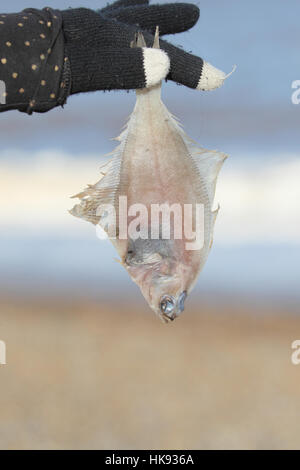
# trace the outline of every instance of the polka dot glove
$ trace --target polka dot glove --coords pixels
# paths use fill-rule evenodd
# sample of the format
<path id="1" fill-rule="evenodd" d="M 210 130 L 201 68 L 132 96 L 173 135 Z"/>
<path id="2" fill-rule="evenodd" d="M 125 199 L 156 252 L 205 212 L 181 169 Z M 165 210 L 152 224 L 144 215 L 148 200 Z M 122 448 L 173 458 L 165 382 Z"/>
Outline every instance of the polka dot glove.
<path id="1" fill-rule="evenodd" d="M 17 109 L 31 114 L 33 111 L 44 112 L 64 103 L 70 90 L 70 80 L 71 74 L 69 64 L 64 55 L 64 39 L 62 27 L 62 17 L 61 12 L 48 8 L 42 10 L 27 9 L 19 13 L 7 14 L 0 14 L 0 111 L 6 111 L 12 109 Z"/>
<path id="2" fill-rule="evenodd" d="M 193 4 L 178 3 L 162 5 L 148 5 L 148 0 L 120 0 L 97 11 L 81 8 L 61 11 L 48 8 L 42 10 L 27 9 L 20 13 L 0 15 L 0 112 L 13 109 L 25 112 L 46 112 L 59 105 L 63 106 L 70 94 L 99 90 L 126 89 L 134 89 L 152 86 L 166 78 L 195 89 L 210 90 L 221 86 L 225 78 L 225 74 L 200 58 L 188 53 L 163 40 L 159 40 L 161 49 L 152 49 L 154 29 L 159 26 L 160 36 L 186 31 L 196 23 L 199 17 L 199 8 Z M 131 48 L 130 44 L 138 30 L 143 31 L 147 47 L 141 48 Z"/>
<path id="3" fill-rule="evenodd" d="M 70 94 L 96 90 L 133 89 L 151 86 L 166 78 L 195 89 L 210 90 L 219 87 L 225 79 L 225 74 L 201 59 L 182 50 L 165 41 L 160 41 L 161 50 L 152 49 L 153 37 L 156 26 L 159 26 L 160 36 L 185 31 L 194 26 L 199 17 L 199 8 L 192 4 L 178 3 L 162 5 L 148 5 L 148 0 L 120 0 L 96 12 L 82 8 L 62 11 L 65 42 L 65 53 L 70 62 L 72 80 Z M 137 30 L 142 30 L 148 47 L 134 49 L 129 47 Z"/>

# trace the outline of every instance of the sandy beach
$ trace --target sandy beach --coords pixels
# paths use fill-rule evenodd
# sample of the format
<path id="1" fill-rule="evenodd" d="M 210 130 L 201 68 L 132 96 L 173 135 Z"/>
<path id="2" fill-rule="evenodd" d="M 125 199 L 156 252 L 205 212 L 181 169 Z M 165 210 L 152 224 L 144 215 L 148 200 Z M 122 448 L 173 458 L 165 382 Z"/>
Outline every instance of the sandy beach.
<path id="1" fill-rule="evenodd" d="M 194 306 L 173 324 L 164 325 L 141 305 L 131 302 L 103 304 L 74 298 L 73 300 L 2 299 L 0 305 L 0 338 L 7 344 L 7 366 L 0 366 L 0 449 L 259 449 L 300 448 L 299 428 L 300 420 L 300 367 L 291 363 L 291 341 L 300 338 L 300 319 L 293 312 L 258 308 L 254 311 L 242 304 L 228 305 L 222 307 L 208 305 Z"/>

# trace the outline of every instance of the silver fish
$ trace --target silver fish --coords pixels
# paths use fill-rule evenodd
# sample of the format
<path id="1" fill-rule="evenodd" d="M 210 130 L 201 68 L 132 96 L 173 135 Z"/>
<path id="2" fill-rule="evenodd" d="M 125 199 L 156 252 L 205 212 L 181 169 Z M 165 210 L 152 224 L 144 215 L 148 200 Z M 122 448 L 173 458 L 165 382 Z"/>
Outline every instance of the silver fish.
<path id="1" fill-rule="evenodd" d="M 185 133 L 177 119 L 169 112 L 161 100 L 161 84 L 136 91 L 136 104 L 127 124 L 120 136 L 116 138 L 120 143 L 111 154 L 112 158 L 101 167 L 101 179 L 94 185 L 89 185 L 83 192 L 72 197 L 77 197 L 81 200 L 70 212 L 75 216 L 99 225 L 107 232 L 121 259 L 121 263 L 125 268 L 134 282 L 139 286 L 148 304 L 163 322 L 173 321 L 184 309 L 184 301 L 194 286 L 198 276 L 206 261 L 212 242 L 214 225 L 219 208 L 213 210 L 216 183 L 218 174 L 227 155 L 216 151 L 210 151 L 200 147 Z M 179 217 L 170 229 L 169 237 L 163 236 L 164 224 L 154 227 L 149 215 L 153 206 L 160 207 L 165 204 L 169 207 L 180 208 L 185 215 L 184 208 L 188 206 L 193 208 L 184 218 L 193 226 L 193 239 L 184 232 L 182 221 Z M 127 208 L 139 206 L 146 208 L 147 212 L 139 213 L 138 222 L 132 213 L 126 212 L 126 218 L 120 216 L 120 201 L 126 200 Z M 142 235 L 138 238 L 130 235 L 128 228 L 133 221 Z M 196 206 L 202 207 L 203 223 L 199 225 L 196 220 Z M 198 238 L 203 241 L 196 250 L 188 248 L 188 243 Z M 140 47 L 146 46 L 140 32 L 133 46 Z M 159 47 L 158 30 L 152 47 Z M 176 229 L 181 228 L 182 238 L 174 236 Z M 111 206 L 115 211 L 106 210 Z M 157 234 L 153 237 L 152 229 Z"/>

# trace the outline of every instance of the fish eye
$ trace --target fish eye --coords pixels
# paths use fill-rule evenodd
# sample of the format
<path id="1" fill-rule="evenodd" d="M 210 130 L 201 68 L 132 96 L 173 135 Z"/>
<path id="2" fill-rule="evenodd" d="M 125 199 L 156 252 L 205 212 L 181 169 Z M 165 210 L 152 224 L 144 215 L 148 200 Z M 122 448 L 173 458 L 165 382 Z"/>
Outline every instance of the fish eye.
<path id="1" fill-rule="evenodd" d="M 175 309 L 175 302 L 173 298 L 168 295 L 164 295 L 166 296 L 163 296 L 160 302 L 160 309 L 162 313 L 169 317 L 172 315 Z"/>
<path id="2" fill-rule="evenodd" d="M 187 296 L 187 292 L 185 291 L 181 293 L 178 299 L 178 306 L 181 313 L 184 309 L 184 303 Z"/>

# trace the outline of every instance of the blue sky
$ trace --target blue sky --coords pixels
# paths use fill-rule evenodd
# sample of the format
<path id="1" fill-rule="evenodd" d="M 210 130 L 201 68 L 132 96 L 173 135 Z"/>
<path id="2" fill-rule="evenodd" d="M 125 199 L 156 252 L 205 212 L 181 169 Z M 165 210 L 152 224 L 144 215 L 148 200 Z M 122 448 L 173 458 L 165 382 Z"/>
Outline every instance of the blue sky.
<path id="1" fill-rule="evenodd" d="M 217 195 L 221 208 L 216 227 L 214 247 L 196 288 L 197 298 L 213 293 L 214 299 L 220 293 L 239 296 L 245 292 L 254 296 L 264 295 L 271 299 L 299 299 L 298 280 L 300 276 L 300 211 L 299 207 L 300 139 L 300 105 L 291 104 L 292 82 L 300 79 L 300 4 L 298 0 L 263 0 L 204 0 L 196 3 L 201 7 L 201 20 L 191 31 L 166 39 L 202 57 L 228 73 L 236 63 L 237 69 L 221 89 L 211 92 L 199 92 L 168 82 L 164 84 L 162 95 L 167 107 L 180 119 L 189 135 L 207 148 L 216 148 L 230 155 L 219 178 Z M 102 154 L 111 150 L 116 144 L 109 139 L 118 135 L 135 103 L 135 92 L 98 92 L 71 97 L 64 109 L 57 109 L 46 114 L 30 116 L 17 112 L 0 113 L 0 197 L 3 202 L 0 223 L 0 240 L 1 288 L 23 293 L 45 288 L 55 292 L 83 285 L 87 293 L 105 295 L 99 286 L 119 283 L 129 295 L 136 295 L 136 290 L 120 266 L 112 260 L 115 254 L 111 246 L 97 240 L 93 227 L 71 217 L 66 210 L 72 206 L 69 197 L 97 179 Z M 17 11 L 29 7 L 41 8 L 48 5 L 43 1 L 10 0 L 0 6 L 3 13 Z M 97 8 L 106 5 L 104 1 L 55 0 L 48 2 L 49 6 L 61 8 L 83 6 Z"/>
<path id="2" fill-rule="evenodd" d="M 211 92 L 197 92 L 170 82 L 164 85 L 163 98 L 169 108 L 180 118 L 191 135 L 205 146 L 218 148 L 241 159 L 250 154 L 250 158 L 263 154 L 265 158 L 284 151 L 294 153 L 299 151 L 300 106 L 293 105 L 291 101 L 291 83 L 300 78 L 300 57 L 299 53 L 300 33 L 299 23 L 300 3 L 296 0 L 285 2 L 281 0 L 267 1 L 204 0 L 196 3 L 202 8 L 200 22 L 190 31 L 167 39 L 202 57 L 228 73 L 236 63 L 238 68 L 221 89 Z M 75 155 L 83 152 L 92 153 L 106 151 L 112 146 L 108 140 L 117 134 L 131 110 L 135 99 L 133 92 L 98 92 L 71 97 L 64 110 L 58 109 L 45 115 L 29 117 L 16 112 L 0 114 L 0 137 L 3 149 L 21 147 L 26 150 L 36 150 L 42 148 L 62 149 Z M 39 0 L 33 1 L 13 0 L 0 6 L 3 12 L 18 11 L 26 7 L 44 7 L 46 3 Z M 57 0 L 48 3 L 54 7 L 85 6 L 93 8 L 104 6 L 106 2 L 101 0 L 97 1 Z"/>

